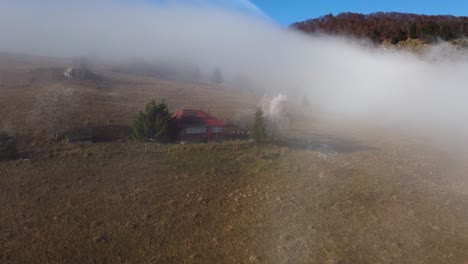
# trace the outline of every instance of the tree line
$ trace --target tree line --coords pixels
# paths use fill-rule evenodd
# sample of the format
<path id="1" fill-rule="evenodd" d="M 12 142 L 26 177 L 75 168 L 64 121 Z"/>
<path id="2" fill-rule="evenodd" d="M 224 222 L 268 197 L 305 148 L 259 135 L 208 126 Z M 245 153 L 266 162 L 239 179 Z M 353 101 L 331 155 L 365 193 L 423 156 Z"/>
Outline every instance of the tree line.
<path id="1" fill-rule="evenodd" d="M 419 39 L 427 43 L 431 43 L 441 39 L 445 41 L 462 38 L 468 35 L 468 17 L 458 17 L 446 15 L 422 15 L 391 12 L 382 12 L 367 14 L 349 13 L 341 13 L 335 16 L 331 14 L 318 18 L 292 24 L 290 27 L 308 33 L 322 33 L 338 35 L 343 35 L 358 38 L 367 38 L 376 43 L 381 43 L 385 40 L 389 40 L 393 44 L 403 41 L 409 38 L 414 39 Z"/>

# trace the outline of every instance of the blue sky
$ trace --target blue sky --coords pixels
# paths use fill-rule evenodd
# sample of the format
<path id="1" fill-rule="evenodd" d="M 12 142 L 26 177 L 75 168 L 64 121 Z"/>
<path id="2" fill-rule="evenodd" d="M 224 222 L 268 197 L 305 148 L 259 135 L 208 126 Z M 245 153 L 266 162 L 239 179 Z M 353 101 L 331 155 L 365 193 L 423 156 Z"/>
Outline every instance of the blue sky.
<path id="1" fill-rule="evenodd" d="M 449 14 L 459 16 L 468 16 L 468 0 L 277 0 L 251 0 L 250 2 L 254 4 L 268 16 L 278 23 L 283 25 L 287 25 L 291 23 L 321 16 L 329 13 L 336 14 L 343 12 L 349 12 L 370 13 L 380 11 L 391 11 L 424 14 Z"/>

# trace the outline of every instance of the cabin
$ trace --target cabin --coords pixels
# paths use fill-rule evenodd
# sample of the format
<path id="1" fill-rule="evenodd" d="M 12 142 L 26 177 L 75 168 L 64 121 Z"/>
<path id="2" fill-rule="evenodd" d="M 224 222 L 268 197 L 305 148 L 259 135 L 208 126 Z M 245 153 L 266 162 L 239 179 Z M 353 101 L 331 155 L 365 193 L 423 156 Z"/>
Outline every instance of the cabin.
<path id="1" fill-rule="evenodd" d="M 216 142 L 224 140 L 224 130 L 225 126 L 224 122 L 217 119 L 205 112 L 201 110 L 179 110 L 172 116 L 171 121 L 171 126 L 177 130 L 177 134 L 178 138 L 181 142 L 187 142 L 191 143 L 196 142 Z"/>

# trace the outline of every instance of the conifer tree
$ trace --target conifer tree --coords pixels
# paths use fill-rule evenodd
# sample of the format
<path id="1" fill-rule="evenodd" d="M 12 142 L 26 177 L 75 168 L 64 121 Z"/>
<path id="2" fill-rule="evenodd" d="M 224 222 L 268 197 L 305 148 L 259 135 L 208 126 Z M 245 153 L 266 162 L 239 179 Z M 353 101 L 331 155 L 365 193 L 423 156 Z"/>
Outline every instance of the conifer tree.
<path id="1" fill-rule="evenodd" d="M 133 123 L 132 127 L 133 137 L 139 140 L 162 140 L 168 138 L 169 124 L 169 120 L 171 115 L 166 104 L 164 100 L 158 104 L 152 99 L 146 106 L 145 112 L 139 112 L 139 113 Z"/>
<path id="2" fill-rule="evenodd" d="M 250 134 L 251 138 L 257 142 L 265 142 L 267 138 L 266 119 L 265 119 L 263 111 L 259 108 L 258 108 L 255 114 L 255 118 L 254 123 L 250 131 Z"/>

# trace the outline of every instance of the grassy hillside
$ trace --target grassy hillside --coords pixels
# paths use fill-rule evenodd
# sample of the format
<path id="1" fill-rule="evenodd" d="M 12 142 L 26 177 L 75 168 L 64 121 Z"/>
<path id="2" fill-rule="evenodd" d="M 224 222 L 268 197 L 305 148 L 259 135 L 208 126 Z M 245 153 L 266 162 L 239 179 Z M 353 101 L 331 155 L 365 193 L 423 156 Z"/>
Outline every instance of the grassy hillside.
<path id="1" fill-rule="evenodd" d="M 0 129 L 3 127 L 15 129 L 19 135 L 18 139 L 21 145 L 38 145 L 46 138 L 43 134 L 47 129 L 44 113 L 41 113 L 41 98 L 53 95 L 64 89 L 70 90 L 72 95 L 68 99 L 69 113 L 66 120 L 68 127 L 81 126 L 85 123 L 100 125 L 106 125 L 110 119 L 113 124 L 129 125 L 137 113 L 142 110 L 151 99 L 158 101 L 165 99 L 172 111 L 179 109 L 200 109 L 208 112 L 220 119 L 228 122 L 237 115 L 246 111 L 255 109 L 260 99 L 260 95 L 234 87 L 223 87 L 207 83 L 170 80 L 163 80 L 151 77 L 120 73 L 113 71 L 112 66 L 104 65 L 97 65 L 93 71 L 100 76 L 100 80 L 87 80 L 71 79 L 64 76 L 67 63 L 60 67 L 56 67 L 52 58 L 48 61 L 43 61 L 38 65 L 31 63 L 30 67 L 20 63 L 24 58 L 11 56 L 10 63 L 22 65 L 17 67 L 0 66 L 0 103 L 2 110 Z M 26 57 L 33 61 L 34 58 Z"/>

